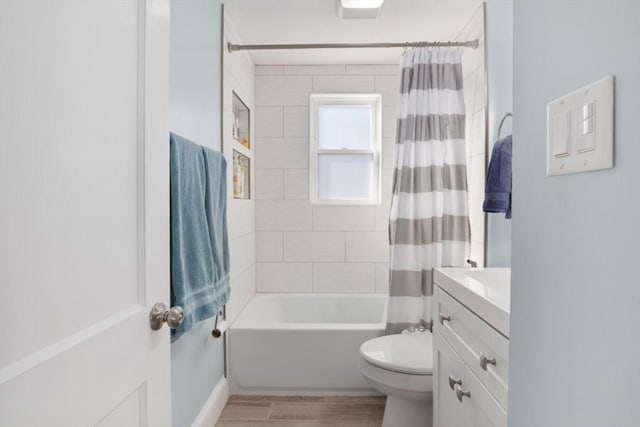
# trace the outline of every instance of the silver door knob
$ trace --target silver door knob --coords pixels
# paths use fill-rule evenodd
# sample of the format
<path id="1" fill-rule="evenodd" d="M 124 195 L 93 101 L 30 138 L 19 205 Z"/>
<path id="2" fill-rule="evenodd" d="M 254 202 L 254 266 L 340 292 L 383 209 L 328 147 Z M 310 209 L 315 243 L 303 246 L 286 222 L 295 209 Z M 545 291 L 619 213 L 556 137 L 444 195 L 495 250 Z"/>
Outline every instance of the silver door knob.
<path id="1" fill-rule="evenodd" d="M 487 365 L 490 364 L 495 366 L 497 363 L 495 357 L 491 358 L 487 358 L 486 356 L 481 354 L 480 357 L 480 365 L 482 369 L 486 371 L 487 369 Z"/>
<path id="2" fill-rule="evenodd" d="M 455 386 L 456 385 L 460 385 L 462 384 L 462 380 L 460 379 L 455 379 L 450 375 L 449 374 L 448 379 L 449 385 L 452 390 L 454 390 Z"/>
<path id="3" fill-rule="evenodd" d="M 451 321 L 451 316 L 449 315 L 444 315 L 443 313 L 439 313 L 439 321 L 443 326 L 445 321 Z"/>
<path id="4" fill-rule="evenodd" d="M 471 394 L 469 390 L 465 391 L 464 391 L 458 386 L 456 386 L 455 389 L 457 398 L 461 403 L 463 402 L 463 398 L 466 397 L 470 398 Z"/>
<path id="5" fill-rule="evenodd" d="M 159 330 L 165 322 L 172 329 L 177 329 L 182 324 L 184 317 L 184 313 L 182 307 L 178 306 L 175 306 L 168 309 L 164 303 L 158 302 L 152 308 L 149 316 L 150 326 L 152 330 Z"/>

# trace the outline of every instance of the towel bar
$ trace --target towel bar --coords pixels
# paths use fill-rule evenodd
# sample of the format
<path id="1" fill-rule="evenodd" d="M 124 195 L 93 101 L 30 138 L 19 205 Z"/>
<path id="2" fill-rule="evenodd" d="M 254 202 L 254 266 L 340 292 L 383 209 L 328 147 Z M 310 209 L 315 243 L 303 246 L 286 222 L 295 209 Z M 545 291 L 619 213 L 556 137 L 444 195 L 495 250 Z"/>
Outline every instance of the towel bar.
<path id="1" fill-rule="evenodd" d="M 502 127 L 505 121 L 508 117 L 513 117 L 513 115 L 511 112 L 507 112 L 503 117 L 500 122 L 498 127 L 496 140 L 500 140 Z"/>

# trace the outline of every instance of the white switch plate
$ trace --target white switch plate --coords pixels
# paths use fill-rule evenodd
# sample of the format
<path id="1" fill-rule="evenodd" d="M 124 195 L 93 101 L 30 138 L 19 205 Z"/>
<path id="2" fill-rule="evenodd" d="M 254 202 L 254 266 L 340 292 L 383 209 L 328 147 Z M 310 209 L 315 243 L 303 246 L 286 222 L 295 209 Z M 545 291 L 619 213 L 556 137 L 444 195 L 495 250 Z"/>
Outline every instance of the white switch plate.
<path id="1" fill-rule="evenodd" d="M 608 76 L 600 80 L 555 100 L 549 103 L 547 107 L 547 175 L 559 175 L 613 168 L 614 76 Z M 570 117 L 570 127 L 566 135 L 560 131 L 557 123 L 558 117 Z M 564 147 L 568 145 L 569 153 L 561 153 L 559 147 Z M 585 127 L 592 131 L 585 136 Z"/>

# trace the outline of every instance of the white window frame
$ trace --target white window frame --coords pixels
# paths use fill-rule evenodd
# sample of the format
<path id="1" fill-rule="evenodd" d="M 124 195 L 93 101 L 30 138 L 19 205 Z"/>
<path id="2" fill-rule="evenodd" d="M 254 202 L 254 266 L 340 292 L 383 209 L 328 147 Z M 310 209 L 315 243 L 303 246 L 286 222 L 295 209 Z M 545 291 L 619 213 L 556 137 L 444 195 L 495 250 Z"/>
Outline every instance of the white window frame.
<path id="1" fill-rule="evenodd" d="M 310 203 L 316 205 L 381 205 L 381 155 L 382 125 L 382 94 L 359 93 L 357 94 L 310 94 L 310 162 L 309 166 L 310 172 L 309 180 L 310 190 Z M 318 183 L 318 162 L 320 154 L 373 154 L 373 185 L 372 198 L 368 199 L 319 199 Z M 372 112 L 371 129 L 372 147 L 367 149 L 352 149 L 348 148 L 330 149 L 319 149 L 319 110 L 321 106 L 336 106 L 338 105 L 360 106 L 361 105 L 370 106 Z"/>

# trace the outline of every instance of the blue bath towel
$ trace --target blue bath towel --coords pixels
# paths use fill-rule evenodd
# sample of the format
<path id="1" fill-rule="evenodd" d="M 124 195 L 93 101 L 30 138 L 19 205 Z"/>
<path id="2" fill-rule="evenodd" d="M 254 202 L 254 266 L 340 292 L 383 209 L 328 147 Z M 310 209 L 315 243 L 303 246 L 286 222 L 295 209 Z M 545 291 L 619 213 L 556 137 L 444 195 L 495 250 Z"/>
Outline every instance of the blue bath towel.
<path id="1" fill-rule="evenodd" d="M 172 331 L 171 340 L 175 341 L 185 332 L 191 329 L 196 322 L 209 318 L 216 314 L 226 299 L 220 298 L 219 285 L 227 286 L 223 294 L 228 295 L 228 249 L 220 250 L 221 246 L 212 247 L 210 220 L 217 227 L 211 214 L 220 214 L 220 210 L 212 213 L 208 206 L 209 202 L 208 196 L 211 178 L 213 174 L 222 172 L 213 185 L 218 185 L 226 179 L 226 163 L 219 162 L 217 170 L 208 171 L 209 166 L 202 147 L 173 133 L 170 136 L 170 180 L 171 202 L 171 305 L 180 305 L 184 311 L 184 320 L 180 327 Z M 220 224 L 224 224 L 224 240 L 226 244 L 226 212 Z M 226 211 L 226 196 L 221 208 Z M 219 271 L 219 264 L 225 267 L 225 271 Z M 224 257 L 225 261 L 217 262 L 218 257 Z"/>
<path id="2" fill-rule="evenodd" d="M 205 163 L 205 170 L 207 175 L 205 197 L 205 209 L 209 231 L 209 237 L 213 254 L 215 301 L 216 313 L 228 300 L 230 291 L 229 284 L 229 274 L 230 270 L 227 219 L 226 215 L 227 199 L 227 164 L 223 155 L 219 152 L 202 147 Z"/>
<path id="3" fill-rule="evenodd" d="M 507 219 L 511 219 L 511 196 L 512 174 L 512 135 L 509 135 L 504 138 L 496 142 L 493 147 L 486 180 L 485 197 L 483 208 L 484 212 L 504 212 Z"/>

